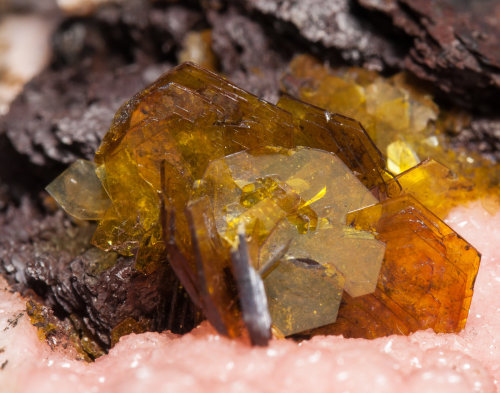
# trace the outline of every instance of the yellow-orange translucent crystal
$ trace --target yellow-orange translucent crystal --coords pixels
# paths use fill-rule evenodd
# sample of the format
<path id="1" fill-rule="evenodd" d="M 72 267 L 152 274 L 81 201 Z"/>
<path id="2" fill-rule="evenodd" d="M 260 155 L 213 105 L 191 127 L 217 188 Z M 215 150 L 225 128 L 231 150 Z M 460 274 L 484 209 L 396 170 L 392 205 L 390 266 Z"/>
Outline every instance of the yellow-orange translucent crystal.
<path id="1" fill-rule="evenodd" d="M 302 147 L 291 149 L 266 147 L 236 153 L 211 162 L 195 193 L 205 197 L 194 202 L 205 206 L 192 216 L 199 217 L 199 224 L 191 227 L 197 228 L 211 221 L 206 217 L 211 206 L 207 201 L 207 195 L 213 203 L 214 223 L 219 234 L 226 242 L 233 244 L 238 241 L 238 234 L 242 225 L 249 236 L 250 253 L 253 257 L 254 267 L 263 274 L 273 323 L 283 334 L 288 335 L 304 330 L 304 326 L 320 326 L 334 321 L 343 288 L 352 296 L 360 296 L 374 291 L 386 246 L 369 233 L 355 230 L 345 225 L 346 214 L 350 211 L 375 204 L 377 200 L 344 163 L 334 154 L 320 150 Z M 211 267 L 221 263 L 226 259 L 216 255 L 224 248 L 213 239 L 213 249 L 205 252 L 199 259 L 204 260 L 213 256 Z M 314 266 L 308 264 L 300 261 L 310 261 Z"/>
<path id="2" fill-rule="evenodd" d="M 318 329 L 311 334 L 341 334 L 347 337 L 363 337 L 372 338 L 392 334 L 408 334 L 417 330 L 430 328 L 437 332 L 453 332 L 461 330 L 465 325 L 472 296 L 474 282 L 479 265 L 480 255 L 474 248 L 437 217 L 412 197 L 405 195 L 350 213 L 346 220 L 356 229 L 373 232 L 378 239 L 386 243 L 386 251 L 375 293 L 355 298 L 344 295 L 336 323 Z"/>
<path id="3" fill-rule="evenodd" d="M 110 201 L 103 188 L 101 183 L 95 173 L 96 165 L 92 162 L 80 159 L 75 162 L 55 179 L 46 187 L 47 192 L 67 211 L 76 218 L 82 220 L 99 220 L 103 218 L 107 210 L 110 206 Z"/>
<path id="4" fill-rule="evenodd" d="M 354 296 L 373 290 L 383 251 L 383 244 L 372 238 L 357 239 L 341 227 L 349 210 L 376 203 L 377 199 L 364 187 L 385 191 L 384 160 L 360 124 L 352 119 L 330 114 L 289 97 L 283 98 L 278 107 L 262 101 L 212 73 L 190 64 L 185 64 L 166 74 L 152 85 L 135 96 L 119 110 L 96 155 L 97 174 L 112 203 L 99 224 L 92 242 L 102 249 L 136 256 L 136 267 L 147 273 L 155 269 L 162 254 L 166 255 L 192 297 L 219 330 L 230 335 L 239 335 L 238 310 L 229 311 L 236 303 L 232 286 L 220 286 L 229 267 L 228 248 L 234 238 L 239 221 L 246 221 L 250 250 L 255 263 L 264 269 L 280 260 L 294 258 L 292 252 L 303 257 L 303 248 L 315 249 L 320 241 L 334 241 L 355 247 L 369 243 L 373 245 L 351 259 L 347 249 L 340 253 L 341 246 L 319 254 L 322 263 L 331 265 L 326 275 L 339 275 L 332 261 L 333 252 L 339 253 L 338 270 L 347 276 L 347 288 Z M 227 227 L 218 233 L 212 233 L 210 227 L 203 228 L 213 219 L 200 221 L 200 192 L 208 196 L 214 209 L 213 220 L 217 228 Z M 205 171 L 212 171 L 215 186 L 223 189 L 224 193 L 213 192 L 200 182 Z M 271 155 L 254 154 L 252 162 L 245 162 L 246 149 L 276 149 Z M 303 146 L 324 150 L 300 150 L 284 164 L 279 161 L 289 155 L 282 152 L 296 146 Z M 350 270 L 346 264 L 365 266 L 370 262 L 372 252 L 372 269 Z M 290 227 L 303 236 L 302 244 L 288 235 Z M 274 167 L 279 167 L 281 179 L 275 179 Z M 335 314 L 330 313 L 328 321 L 335 320 Z"/>
<path id="5" fill-rule="evenodd" d="M 221 236 L 231 243 L 235 241 L 238 227 L 243 223 L 247 233 L 252 234 L 258 249 L 254 259 L 256 269 L 260 269 L 272 262 L 273 252 L 268 249 L 281 244 L 288 245 L 283 257 L 287 259 L 311 259 L 322 265 L 329 265 L 342 274 L 345 280 L 347 292 L 354 296 L 370 293 L 374 290 L 385 248 L 383 244 L 368 233 L 352 230 L 345 225 L 346 213 L 379 202 L 336 155 L 315 149 L 301 147 L 296 149 L 268 148 L 240 152 L 212 162 L 209 166 L 198 191 L 209 196 L 214 203 L 217 228 Z M 351 250 L 362 250 L 355 253 Z"/>
<path id="6" fill-rule="evenodd" d="M 396 175 L 409 169 L 420 162 L 429 158 L 438 161 L 455 173 L 460 174 L 468 179 L 460 188 L 473 184 L 473 188 L 468 191 L 468 200 L 487 197 L 500 203 L 500 194 L 496 191 L 500 184 L 500 166 L 478 154 L 463 149 L 454 149 L 447 133 L 456 133 L 457 123 L 463 129 L 467 123 L 466 118 L 462 113 L 440 111 L 432 97 L 425 89 L 420 81 L 415 81 L 407 74 L 401 73 L 389 78 L 384 78 L 376 73 L 357 68 L 332 70 L 309 55 L 300 55 L 293 60 L 282 80 L 284 90 L 311 104 L 352 117 L 361 122 L 376 145 L 387 157 L 387 169 Z"/>

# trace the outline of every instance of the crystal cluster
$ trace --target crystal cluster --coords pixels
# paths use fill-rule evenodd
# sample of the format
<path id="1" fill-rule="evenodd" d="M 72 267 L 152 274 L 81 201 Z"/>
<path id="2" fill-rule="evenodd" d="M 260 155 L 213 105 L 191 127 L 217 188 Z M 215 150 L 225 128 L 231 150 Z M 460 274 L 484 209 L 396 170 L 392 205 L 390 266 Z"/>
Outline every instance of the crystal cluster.
<path id="1" fill-rule="evenodd" d="M 476 153 L 454 148 L 449 136 L 467 128 L 470 116 L 463 112 L 440 110 L 421 81 L 414 80 L 409 74 L 400 73 L 386 79 L 375 72 L 359 68 L 347 68 L 331 69 L 310 55 L 301 55 L 294 58 L 282 79 L 283 90 L 306 102 L 333 112 L 338 112 L 356 119 L 362 123 L 370 137 L 387 159 L 387 169 L 396 175 L 410 169 L 429 158 L 436 160 L 447 167 L 443 169 L 431 169 L 424 165 L 424 171 L 430 170 L 434 175 L 436 170 L 439 178 L 450 169 L 468 179 L 456 178 L 453 187 L 448 180 L 445 187 L 435 180 L 434 198 L 430 194 L 424 204 L 442 218 L 450 209 L 473 199 L 496 199 L 495 206 L 499 201 L 496 190 L 500 182 L 500 166 L 492 161 Z M 433 203 L 441 204 L 440 212 L 436 212 L 428 203 L 430 199 L 436 199 Z"/>
<path id="2" fill-rule="evenodd" d="M 465 324 L 480 257 L 476 250 L 427 209 L 431 207 L 442 218 L 441 197 L 463 187 L 448 169 L 431 159 L 394 177 L 387 169 L 386 161 L 358 121 L 314 107 L 286 95 L 275 106 L 259 99 L 216 75 L 188 62 L 167 73 L 120 108 L 92 163 L 80 159 L 46 188 L 65 210 L 79 219 L 99 221 L 92 243 L 102 249 L 136 257 L 136 268 L 148 274 L 164 263 L 170 263 L 191 298 L 218 331 L 231 337 L 248 336 L 254 344 L 265 344 L 271 336 L 271 325 L 277 335 L 333 333 L 351 337 L 372 337 L 432 328 L 437 332 L 459 331 Z M 356 91 L 345 91 L 346 100 L 356 98 Z"/>
<path id="3" fill-rule="evenodd" d="M 323 65 L 311 56 L 304 55 L 295 57 L 282 81 L 284 89 L 306 101 L 323 108 L 350 116 L 361 122 L 374 142 L 387 158 L 387 167 L 393 173 L 398 174 L 412 167 L 420 162 L 420 157 L 428 157 L 429 149 L 440 142 L 435 134 L 439 110 L 429 95 L 417 90 L 413 85 L 409 87 L 406 74 L 399 74 L 391 79 L 384 79 L 374 72 L 354 68 L 341 70 L 336 73 Z"/>

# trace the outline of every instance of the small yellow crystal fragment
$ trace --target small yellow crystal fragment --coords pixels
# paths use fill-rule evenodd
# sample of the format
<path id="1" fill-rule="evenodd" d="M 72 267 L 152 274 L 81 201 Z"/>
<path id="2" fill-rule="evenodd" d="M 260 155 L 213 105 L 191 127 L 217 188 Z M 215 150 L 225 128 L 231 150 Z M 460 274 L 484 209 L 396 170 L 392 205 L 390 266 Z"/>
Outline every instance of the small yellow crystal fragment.
<path id="1" fill-rule="evenodd" d="M 196 63 L 205 68 L 215 71 L 217 67 L 217 57 L 211 48 L 212 38 L 211 30 L 204 30 L 202 31 L 192 31 L 186 34 L 186 35 L 182 42 L 182 46 L 181 50 L 178 54 L 179 62 L 185 62 L 190 61 Z"/>
<path id="2" fill-rule="evenodd" d="M 400 140 L 396 140 L 388 145 L 386 150 L 387 154 L 387 168 L 390 172 L 398 174 L 407 170 L 417 165 L 420 161 L 417 155 L 411 147 L 405 142 Z"/>
<path id="3" fill-rule="evenodd" d="M 103 218 L 107 210 L 110 206 L 111 202 L 96 174 L 96 165 L 92 162 L 80 159 L 75 162 L 46 187 L 47 192 L 54 198 L 63 209 L 76 218 L 82 220 L 99 220 Z"/>

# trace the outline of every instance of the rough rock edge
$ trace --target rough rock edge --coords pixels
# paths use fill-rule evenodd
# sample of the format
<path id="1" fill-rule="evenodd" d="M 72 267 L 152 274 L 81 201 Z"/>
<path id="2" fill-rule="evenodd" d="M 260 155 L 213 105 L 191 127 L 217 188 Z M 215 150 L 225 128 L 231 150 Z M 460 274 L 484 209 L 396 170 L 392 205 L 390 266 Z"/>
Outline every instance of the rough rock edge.
<path id="1" fill-rule="evenodd" d="M 89 240 L 95 228 L 91 223 L 74 223 L 60 210 L 52 214 L 45 214 L 28 198 L 23 198 L 20 207 L 11 206 L 0 217 L 0 271 L 14 289 L 25 294 L 35 294 L 37 299 L 53 309 L 55 313 L 65 323 L 69 316 L 79 318 L 95 340 L 105 349 L 110 348 L 112 330 L 128 318 L 132 318 L 148 330 L 155 331 L 170 330 L 180 333 L 191 330 L 199 320 L 198 311 L 192 305 L 173 272 L 166 263 L 155 272 L 147 276 L 135 270 L 133 258 L 121 257 L 109 261 L 109 255 L 98 251 L 90 245 Z M 177 291 L 175 305 L 171 301 Z M 178 322 L 184 317 L 183 323 Z"/>

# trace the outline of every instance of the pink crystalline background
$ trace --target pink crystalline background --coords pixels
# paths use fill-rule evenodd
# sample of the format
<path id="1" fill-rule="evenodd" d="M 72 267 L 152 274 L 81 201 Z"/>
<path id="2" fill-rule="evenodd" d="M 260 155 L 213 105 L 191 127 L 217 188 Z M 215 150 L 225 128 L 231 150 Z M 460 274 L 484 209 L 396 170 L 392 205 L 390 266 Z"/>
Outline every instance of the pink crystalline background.
<path id="1" fill-rule="evenodd" d="M 500 297 L 500 248 L 496 245 L 500 238 L 500 212 L 493 216 L 488 213 L 477 202 L 466 208 L 459 208 L 452 212 L 447 221 L 451 226 L 482 252 L 483 256 L 466 329 L 459 334 L 435 334 L 430 331 L 419 332 L 408 337 L 393 336 L 371 341 L 338 337 L 320 337 L 298 344 L 288 340 L 274 341 L 266 348 L 251 348 L 241 343 L 220 337 L 207 325 L 203 325 L 190 334 L 180 337 L 167 333 L 149 333 L 124 337 L 107 355 L 90 364 L 69 359 L 62 354 L 53 352 L 38 340 L 36 332 L 25 316 L 20 317 L 16 327 L 9 326 L 8 320 L 24 312 L 24 300 L 9 292 L 4 281 L 0 283 L 0 314 L 0 364 L 6 364 L 0 372 L 0 392 L 123 392 L 283 392 L 348 392 L 352 393 L 403 392 L 497 392 L 500 376 Z"/>

